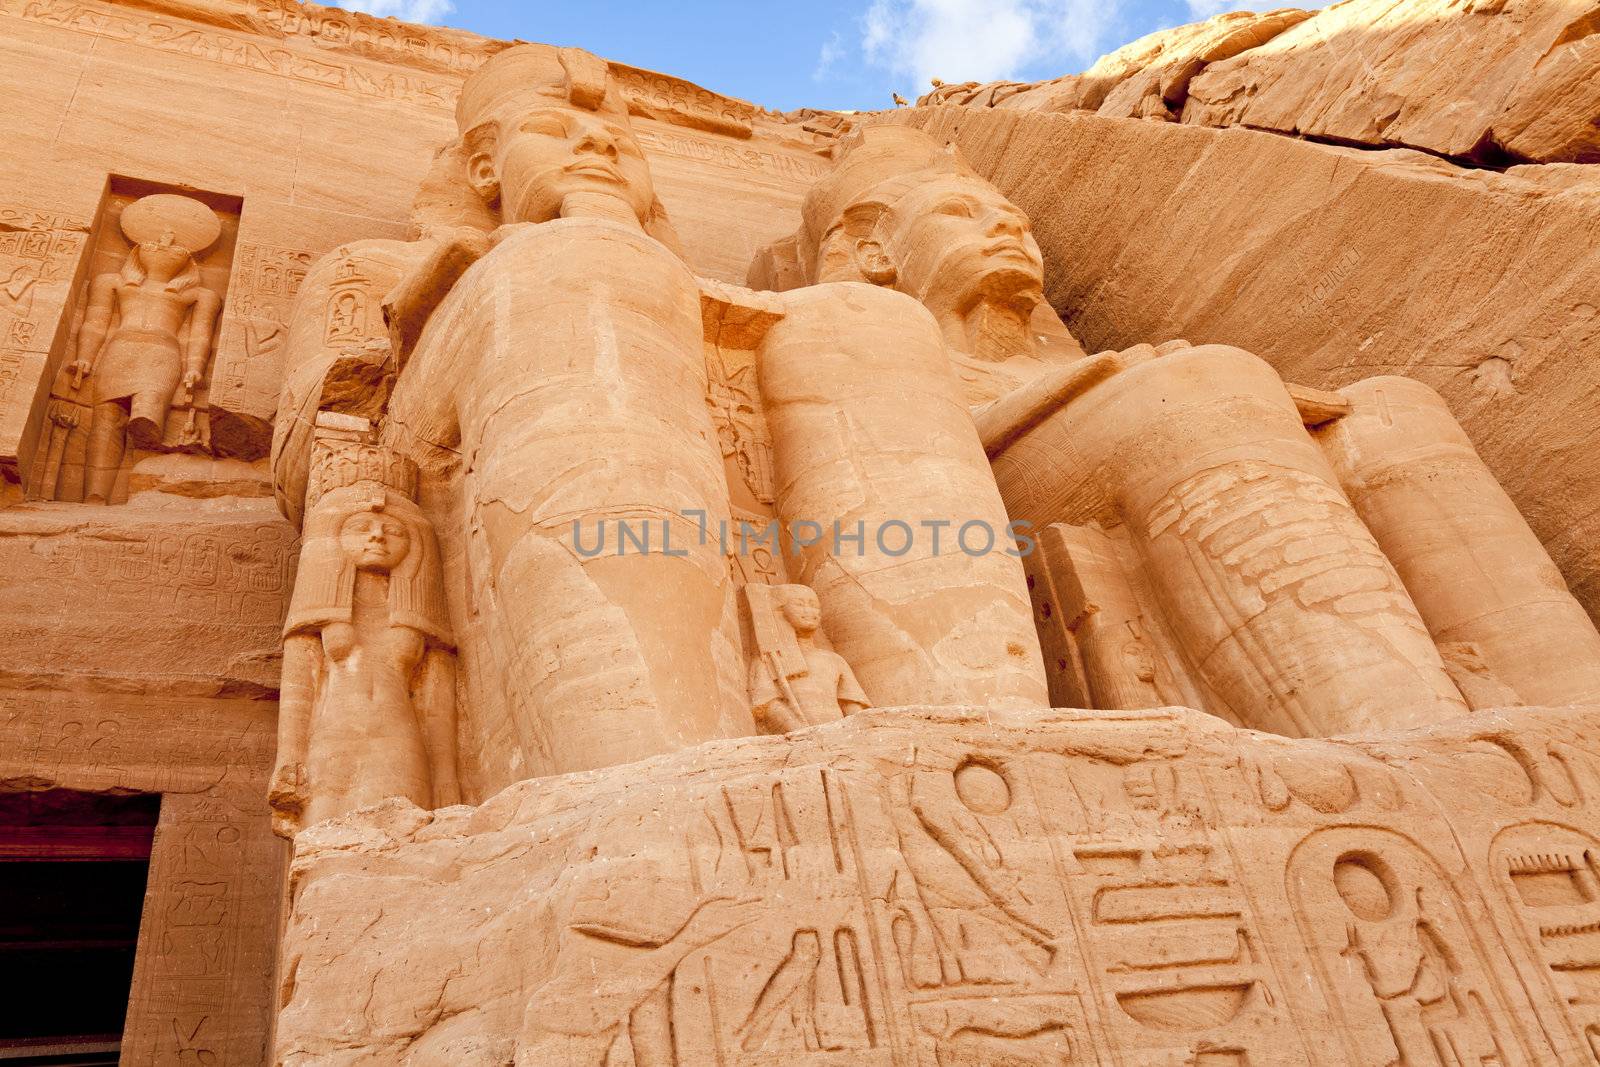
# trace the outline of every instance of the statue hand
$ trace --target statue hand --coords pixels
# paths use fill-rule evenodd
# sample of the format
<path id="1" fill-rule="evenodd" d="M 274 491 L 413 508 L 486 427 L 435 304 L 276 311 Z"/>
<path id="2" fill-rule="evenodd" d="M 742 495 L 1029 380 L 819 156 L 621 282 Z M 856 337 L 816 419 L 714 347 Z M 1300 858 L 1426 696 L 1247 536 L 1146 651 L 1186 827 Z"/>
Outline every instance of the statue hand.
<path id="1" fill-rule="evenodd" d="M 79 359 L 69 364 L 67 369 L 71 376 L 74 389 L 81 388 L 84 380 L 92 371 L 92 366 L 87 360 Z"/>
<path id="2" fill-rule="evenodd" d="M 298 812 L 303 809 L 308 799 L 308 777 L 304 763 L 290 762 L 277 765 L 269 782 L 268 795 L 269 805 L 273 808 L 282 811 Z"/>
<path id="3" fill-rule="evenodd" d="M 197 370 L 187 370 L 183 376 L 182 383 L 185 390 L 191 392 L 201 383 L 203 376 L 201 372 Z"/>
<path id="4" fill-rule="evenodd" d="M 758 729 L 763 733 L 771 735 L 783 735 L 804 728 L 809 724 L 789 704 L 786 699 L 779 697 L 753 709 L 753 716 Z"/>

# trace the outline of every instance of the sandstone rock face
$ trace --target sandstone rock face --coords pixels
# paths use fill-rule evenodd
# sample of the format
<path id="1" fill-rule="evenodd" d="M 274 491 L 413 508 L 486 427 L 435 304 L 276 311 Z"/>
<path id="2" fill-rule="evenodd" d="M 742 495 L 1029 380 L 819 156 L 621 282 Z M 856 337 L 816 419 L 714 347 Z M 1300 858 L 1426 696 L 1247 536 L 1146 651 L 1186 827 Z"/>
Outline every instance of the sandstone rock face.
<path id="1" fill-rule="evenodd" d="M 1112 121 L 1089 115 L 1043 115 L 949 108 L 906 112 L 887 118 L 915 124 L 957 144 L 972 164 L 1030 216 L 1046 262 L 1047 298 L 1090 352 L 1174 338 L 1236 345 L 1264 357 L 1290 382 L 1334 388 L 1374 374 L 1403 373 L 1442 393 L 1483 459 L 1511 495 L 1591 614 L 1600 606 L 1600 563 L 1589 546 L 1600 531 L 1592 504 L 1600 478 L 1583 445 L 1600 410 L 1588 362 L 1570 356 L 1600 347 L 1600 307 L 1587 280 L 1600 266 L 1600 181 L 1580 166 L 1518 167 L 1504 174 L 1465 170 L 1415 153 L 1358 151 L 1247 131 Z"/>
<path id="2" fill-rule="evenodd" d="M 1412 147 L 1461 160 L 1600 163 L 1600 42 L 1600 17 L 1586 0 L 1476 0 L 1460 4 L 1439 0 L 1356 0 L 1331 6 L 1255 47 L 1208 67 L 1192 79 L 1181 121 L 1212 126 L 1236 125 L 1366 145 Z"/>
<path id="3" fill-rule="evenodd" d="M 263 499 L 223 498 L 217 507 L 173 498 L 165 508 L 55 504 L 0 510 L 0 614 L 5 620 L 6 648 L 0 659 L 0 792 L 50 795 L 54 789 L 116 796 L 138 793 L 161 797 L 121 1047 L 123 1062 L 149 1064 L 197 1062 L 266 1063 L 285 848 L 271 831 L 264 790 L 275 744 L 282 615 L 294 582 L 295 533 Z M 8 847 L 2 878 L 10 878 L 18 853 Z M 17 829 L 0 831 L 9 847 Z"/>
<path id="4" fill-rule="evenodd" d="M 1153 119 L 1219 127 L 1238 126 L 1367 147 L 1410 147 L 1469 163 L 1600 162 L 1600 49 L 1596 11 L 1583 0 L 1348 0 L 1316 12 L 1288 9 L 1259 14 L 1236 12 L 1149 35 L 1101 58 L 1086 72 L 1035 85 L 1004 83 L 940 87 L 917 102 L 1053 112 L 1084 110 L 1110 117 Z"/>
<path id="5" fill-rule="evenodd" d="M 782 114 L 571 48 L 497 41 L 286 0 L 0 0 L 0 134 L 0 795 L 0 861 L 149 860 L 120 1043 L 125 1064 L 703 1065 L 1388 1064 L 1495 1067 L 1600 1061 L 1600 793 L 1596 418 L 1600 188 L 1582 164 L 1593 152 L 1593 18 L 1566 2 L 1370 3 L 1225 16 L 1148 37 L 1055 84 L 942 87 L 936 106 L 876 117 Z M 30 819 L 52 804 L 103 817 L 87 828 Z M 13 1010 L 0 1025 L 0 1060 L 34 1019 Z M 136 808 L 138 842 L 105 812 Z"/>
<path id="6" fill-rule="evenodd" d="M 1107 116 L 1175 120 L 1181 115 L 1191 79 L 1210 65 L 1259 46 L 1312 15 L 1308 10 L 1282 9 L 1265 13 L 1227 12 L 1204 22 L 1158 31 L 1105 55 L 1085 72 L 1032 86 L 1016 84 L 1004 89 L 945 87 L 918 100 L 919 105 L 976 104 L 1022 110 L 1056 111 L 1087 110 Z"/>
<path id="7" fill-rule="evenodd" d="M 1592 837 L 1600 768 L 1579 713 L 1519 709 L 1513 733 L 1504 715 L 1389 739 L 1292 742 L 1233 731 L 1207 716 L 1175 710 L 1002 716 L 975 710 L 896 709 L 870 712 L 793 737 L 726 742 L 624 768 L 515 785 L 479 808 L 424 812 L 399 800 L 305 831 L 296 842 L 276 1057 L 285 1064 L 445 1064 L 768 1063 L 937 1064 L 1082 1062 L 1336 1064 L 1428 1063 L 1438 1047 L 1458 1050 L 1462 1062 L 1578 1063 L 1597 1019 L 1582 995 L 1595 905 Z"/>

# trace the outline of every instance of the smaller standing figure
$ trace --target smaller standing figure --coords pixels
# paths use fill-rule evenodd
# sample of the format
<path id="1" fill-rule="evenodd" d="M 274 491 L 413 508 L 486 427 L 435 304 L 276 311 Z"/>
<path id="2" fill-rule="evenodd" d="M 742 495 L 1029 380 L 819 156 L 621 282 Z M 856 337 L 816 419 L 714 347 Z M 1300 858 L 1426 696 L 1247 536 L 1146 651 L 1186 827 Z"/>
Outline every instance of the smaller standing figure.
<path id="1" fill-rule="evenodd" d="M 351 446 L 320 455 L 305 524 L 299 570 L 286 625 L 277 766 L 268 792 L 279 832 L 289 837 L 295 830 L 395 796 L 429 809 L 458 803 L 454 649 L 443 596 L 439 550 L 431 526 L 410 496 L 416 469 L 370 446 Z M 351 463 L 351 450 L 372 455 Z M 372 476 L 386 470 L 384 482 Z"/>
<path id="2" fill-rule="evenodd" d="M 91 414 L 87 451 L 86 502 L 109 503 L 127 448 L 159 448 L 170 410 L 176 403 L 193 409 L 211 352 L 212 334 L 222 300 L 202 284 L 197 260 L 217 241 L 222 227 L 214 211 L 195 199 L 175 194 L 154 194 L 127 205 L 121 216 L 121 229 L 133 246 L 119 274 L 102 274 L 91 282 L 88 305 L 78 340 L 77 360 L 67 368 L 76 391 L 87 381 Z"/>
<path id="3" fill-rule="evenodd" d="M 809 586 L 792 584 L 772 586 L 754 583 L 744 586 L 758 655 L 750 670 L 750 692 L 755 722 L 764 732 L 777 734 L 833 721 L 871 705 L 848 663 L 838 654 L 817 644 L 817 635 L 821 627 L 821 607 L 817 595 Z"/>

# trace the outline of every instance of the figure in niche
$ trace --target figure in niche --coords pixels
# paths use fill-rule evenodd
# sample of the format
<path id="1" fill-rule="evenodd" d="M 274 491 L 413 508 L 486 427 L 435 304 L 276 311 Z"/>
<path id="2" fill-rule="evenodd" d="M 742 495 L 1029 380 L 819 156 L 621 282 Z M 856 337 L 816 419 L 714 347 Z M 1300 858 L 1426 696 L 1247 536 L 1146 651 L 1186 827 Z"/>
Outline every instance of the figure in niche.
<path id="1" fill-rule="evenodd" d="M 286 624 L 278 755 L 269 795 L 283 833 L 397 796 L 429 809 L 461 802 L 457 774 L 454 648 L 442 595 L 440 554 L 428 521 L 406 493 L 367 478 L 340 485 L 335 477 L 308 509 L 298 575 Z M 337 464 L 339 473 L 369 474 L 373 465 Z M 337 465 L 325 458 L 324 471 Z"/>
<path id="2" fill-rule="evenodd" d="M 817 643 L 822 624 L 820 601 L 813 590 L 803 585 L 767 586 L 753 583 L 745 587 L 758 654 L 750 669 L 750 692 L 755 721 L 764 732 L 778 734 L 833 721 L 871 706 L 845 658 Z"/>
<path id="3" fill-rule="evenodd" d="M 1099 620 L 1091 618 L 1081 630 L 1080 646 L 1096 706 L 1104 708 L 1143 708 L 1175 703 L 1164 698 L 1158 683 L 1156 654 L 1136 619 L 1129 619 L 1110 625 L 1101 625 Z"/>
<path id="4" fill-rule="evenodd" d="M 1504 1062 L 1481 1014 L 1485 1005 L 1463 978 L 1458 961 L 1429 914 L 1423 888 L 1403 886 L 1393 871 L 1375 855 L 1348 855 L 1337 861 L 1333 873 L 1334 886 L 1352 918 L 1347 920 L 1346 945 L 1341 954 L 1365 978 L 1378 1001 L 1399 1059 L 1382 1058 L 1381 1062 L 1452 1067 Z"/>
<path id="5" fill-rule="evenodd" d="M 87 309 L 78 340 L 77 359 L 67 368 L 76 391 L 88 383 L 91 414 L 88 434 L 85 500 L 91 503 L 109 503 L 127 449 L 158 449 L 164 440 L 168 416 L 173 406 L 193 407 L 211 355 L 212 335 L 222 300 L 201 283 L 198 261 L 220 236 L 221 222 L 206 204 L 177 194 L 154 194 L 128 205 L 121 214 L 120 228 L 133 246 L 120 273 L 99 275 L 91 284 Z M 184 432 L 197 436 L 192 418 Z"/>

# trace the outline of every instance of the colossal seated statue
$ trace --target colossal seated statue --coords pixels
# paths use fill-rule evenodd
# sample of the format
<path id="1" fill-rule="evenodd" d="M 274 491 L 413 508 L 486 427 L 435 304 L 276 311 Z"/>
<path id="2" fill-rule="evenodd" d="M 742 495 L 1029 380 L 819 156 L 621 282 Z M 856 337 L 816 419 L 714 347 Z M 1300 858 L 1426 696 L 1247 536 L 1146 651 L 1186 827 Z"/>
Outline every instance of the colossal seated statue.
<path id="1" fill-rule="evenodd" d="M 415 246 L 339 250 L 378 259 L 396 278 L 385 304 L 392 350 L 367 354 L 397 377 L 380 424 L 385 446 L 420 463 L 423 505 L 441 531 L 467 714 L 518 751 L 498 780 L 601 767 L 755 730 L 747 686 L 749 666 L 729 564 L 730 491 L 708 393 L 702 301 L 760 297 L 699 281 L 681 259 L 621 97 L 603 61 L 580 51 L 523 44 L 495 56 L 466 83 L 457 113 L 462 141 L 440 155 L 477 207 Z M 860 283 L 812 286 L 765 305 L 762 333 L 752 341 L 761 415 L 772 440 L 772 511 L 787 539 L 786 576 L 815 590 L 833 642 L 872 704 L 1045 704 L 1047 690 L 1021 566 L 1006 534 L 1007 519 L 936 320 L 908 296 Z M 300 515 L 313 413 L 328 401 L 334 365 L 362 363 L 361 354 L 329 345 L 323 306 L 298 307 L 290 338 L 304 337 L 286 387 L 273 463 L 285 513 Z M 969 555 L 950 545 L 960 529 L 990 550 Z M 325 262 L 311 272 L 325 297 L 337 272 Z"/>
<path id="2" fill-rule="evenodd" d="M 1267 364 L 1236 348 L 1179 346 L 1099 355 L 1116 369 L 1034 425 L 995 457 L 995 472 L 1013 514 L 1042 524 L 1067 523 L 1029 563 L 1057 701 L 1096 703 L 1121 685 L 1095 648 L 1103 629 L 1095 614 L 1133 615 L 1164 691 L 1241 724 L 1295 736 L 1414 726 L 1509 703 L 1560 705 L 1600 698 L 1600 633 L 1570 593 L 1547 553 L 1476 453 L 1438 395 L 1419 381 L 1379 377 L 1347 386 L 1316 412 L 1299 403 Z"/>
<path id="3" fill-rule="evenodd" d="M 799 232 L 764 249 L 750 269 L 750 284 L 780 290 L 846 277 L 915 295 L 934 314 L 962 369 L 975 417 L 1011 515 L 1046 530 L 1029 566 L 1056 703 L 1127 709 L 1163 702 L 1193 704 L 1248 726 L 1297 736 L 1423 724 L 1507 699 L 1560 704 L 1600 697 L 1600 635 L 1569 593 L 1544 551 L 1435 394 L 1417 382 L 1377 379 L 1332 395 L 1285 385 L 1268 365 L 1239 349 L 1174 342 L 1086 358 L 1042 298 L 1042 262 L 1023 215 L 949 150 L 911 127 L 868 126 L 843 145 L 835 170 L 809 192 Z"/>

